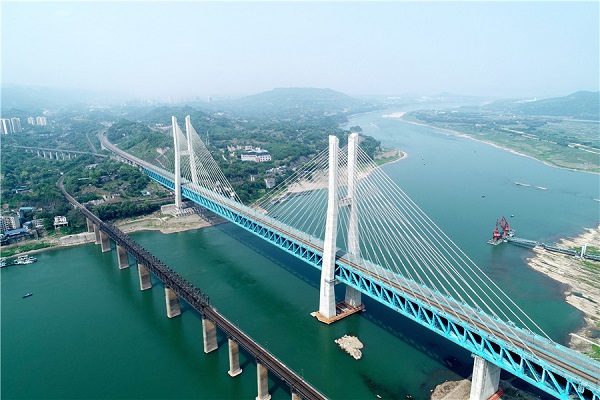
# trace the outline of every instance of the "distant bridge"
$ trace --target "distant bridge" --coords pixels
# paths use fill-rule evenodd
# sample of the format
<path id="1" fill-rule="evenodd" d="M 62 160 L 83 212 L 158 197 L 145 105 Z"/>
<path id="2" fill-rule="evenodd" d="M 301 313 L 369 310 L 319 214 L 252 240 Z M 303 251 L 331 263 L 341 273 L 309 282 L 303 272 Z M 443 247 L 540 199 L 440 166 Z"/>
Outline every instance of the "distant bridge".
<path id="1" fill-rule="evenodd" d="M 18 148 L 25 149 L 25 151 L 37 155 L 38 157 L 58 160 L 60 159 L 64 160 L 69 159 L 73 156 L 74 158 L 80 155 L 92 155 L 98 157 L 106 158 L 108 156 L 106 154 L 64 149 L 47 148 L 39 147 L 17 146 L 13 147 Z"/>

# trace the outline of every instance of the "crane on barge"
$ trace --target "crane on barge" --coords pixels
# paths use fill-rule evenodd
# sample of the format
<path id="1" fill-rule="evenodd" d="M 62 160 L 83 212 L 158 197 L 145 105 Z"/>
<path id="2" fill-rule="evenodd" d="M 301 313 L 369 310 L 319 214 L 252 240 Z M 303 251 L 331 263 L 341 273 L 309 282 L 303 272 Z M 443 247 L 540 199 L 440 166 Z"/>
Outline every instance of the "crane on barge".
<path id="1" fill-rule="evenodd" d="M 515 231 L 511 228 L 509 223 L 503 215 L 500 220 L 496 219 L 496 226 L 492 234 L 492 238 L 486 243 L 493 245 L 497 245 L 508 240 L 506 239 L 514 236 Z"/>

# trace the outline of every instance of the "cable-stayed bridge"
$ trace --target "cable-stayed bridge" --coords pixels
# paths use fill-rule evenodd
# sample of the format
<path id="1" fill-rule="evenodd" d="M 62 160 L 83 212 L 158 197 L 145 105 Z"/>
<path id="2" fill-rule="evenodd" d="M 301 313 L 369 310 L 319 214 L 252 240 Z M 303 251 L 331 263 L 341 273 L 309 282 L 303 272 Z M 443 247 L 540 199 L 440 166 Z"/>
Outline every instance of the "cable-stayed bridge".
<path id="1" fill-rule="evenodd" d="M 154 180 L 175 192 L 176 206 L 181 208 L 184 197 L 214 212 L 321 270 L 319 309 L 314 315 L 323 322 L 330 323 L 350 313 L 362 310 L 361 295 L 367 295 L 473 353 L 475 360 L 470 399 L 487 399 L 497 391 L 501 368 L 558 398 L 600 400 L 600 363 L 554 342 L 472 261 L 450 240 L 400 188 L 386 176 L 360 148 L 358 134 L 350 135 L 347 145 L 340 149 L 338 137 L 330 137 L 329 147 L 300 169 L 289 175 L 263 198 L 249 207 L 242 203 L 192 126 L 188 116 L 184 133 L 173 117 L 173 150 L 164 154 L 167 161 L 159 167 L 128 154 L 101 138 L 103 145 L 119 157 L 138 166 Z M 339 282 L 346 285 L 345 301 L 336 302 L 334 288 Z"/>

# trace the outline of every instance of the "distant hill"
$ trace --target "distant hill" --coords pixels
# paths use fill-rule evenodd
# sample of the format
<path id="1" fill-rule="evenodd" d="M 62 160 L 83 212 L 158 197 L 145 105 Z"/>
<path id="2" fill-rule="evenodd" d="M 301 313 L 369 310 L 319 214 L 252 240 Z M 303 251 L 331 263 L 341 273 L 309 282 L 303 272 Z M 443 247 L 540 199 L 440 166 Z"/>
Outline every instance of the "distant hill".
<path id="1" fill-rule="evenodd" d="M 243 114 L 266 115 L 307 114 L 315 116 L 321 116 L 331 114 L 338 114 L 348 110 L 370 105 L 371 101 L 356 99 L 345 94 L 330 89 L 314 88 L 277 88 L 272 90 L 232 101 L 228 106 L 233 111 Z"/>
<path id="2" fill-rule="evenodd" d="M 193 124 L 199 124 L 199 121 L 204 121 L 209 115 L 190 106 L 175 107 L 167 106 L 152 107 L 151 110 L 140 116 L 138 119 L 150 125 L 156 124 L 171 125 L 171 117 L 174 116 L 178 119 L 178 124 L 183 127 L 185 123 L 185 116 L 190 115 Z"/>
<path id="3" fill-rule="evenodd" d="M 503 100 L 488 104 L 485 108 L 497 110 L 505 110 L 525 115 L 532 115 L 555 116 L 570 117 L 579 119 L 600 120 L 600 92 L 579 91 L 564 97 L 551 98 L 538 100 Z"/>

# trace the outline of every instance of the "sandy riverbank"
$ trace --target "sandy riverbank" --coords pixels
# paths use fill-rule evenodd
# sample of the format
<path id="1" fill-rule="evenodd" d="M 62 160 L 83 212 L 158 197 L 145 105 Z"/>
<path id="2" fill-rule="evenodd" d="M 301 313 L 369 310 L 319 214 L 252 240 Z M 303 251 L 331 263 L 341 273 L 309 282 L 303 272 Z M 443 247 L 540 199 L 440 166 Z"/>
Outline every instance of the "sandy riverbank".
<path id="1" fill-rule="evenodd" d="M 196 229 L 200 229 L 211 225 L 211 223 L 196 214 L 191 214 L 178 217 L 174 217 L 170 215 L 165 215 L 158 212 L 145 216 L 120 220 L 113 224 L 126 233 L 148 230 L 154 230 L 166 234 Z"/>
<path id="2" fill-rule="evenodd" d="M 387 118 L 395 118 L 400 119 L 407 113 L 402 111 L 400 112 L 395 112 L 390 114 L 382 115 L 382 117 Z"/>
<path id="3" fill-rule="evenodd" d="M 204 228 L 213 224 L 195 214 L 178 217 L 174 217 L 170 215 L 163 215 L 158 211 L 150 215 L 120 220 L 113 224 L 126 233 L 149 230 L 155 230 L 166 234 Z M 84 232 L 79 234 L 60 236 L 44 237 L 37 240 L 33 243 L 46 243 L 50 245 L 49 247 L 15 253 L 7 258 L 13 258 L 19 255 L 34 254 L 53 249 L 73 246 L 95 242 L 95 237 L 93 233 Z M 17 247 L 32 243 L 32 241 L 26 241 L 7 246 L 5 248 Z M 215 219 L 214 223 L 218 223 L 222 221 Z"/>
<path id="4" fill-rule="evenodd" d="M 407 153 L 401 150 L 396 149 L 392 149 L 385 152 L 380 155 L 380 158 L 385 159 L 387 158 L 398 157 L 390 161 L 388 161 L 380 165 L 380 167 L 382 167 L 388 164 L 390 164 L 398 162 L 408 157 Z"/>
<path id="5" fill-rule="evenodd" d="M 584 313 L 585 325 L 581 330 L 572 334 L 568 346 L 580 352 L 591 352 L 591 341 L 600 345 L 600 262 L 585 260 L 575 257 L 543 250 L 534 250 L 535 255 L 527 259 L 528 266 L 566 285 L 565 296 L 567 302 Z M 600 225 L 595 228 L 587 228 L 579 237 L 562 239 L 555 244 L 559 247 L 574 249 L 586 245 L 591 246 L 600 244 Z"/>

